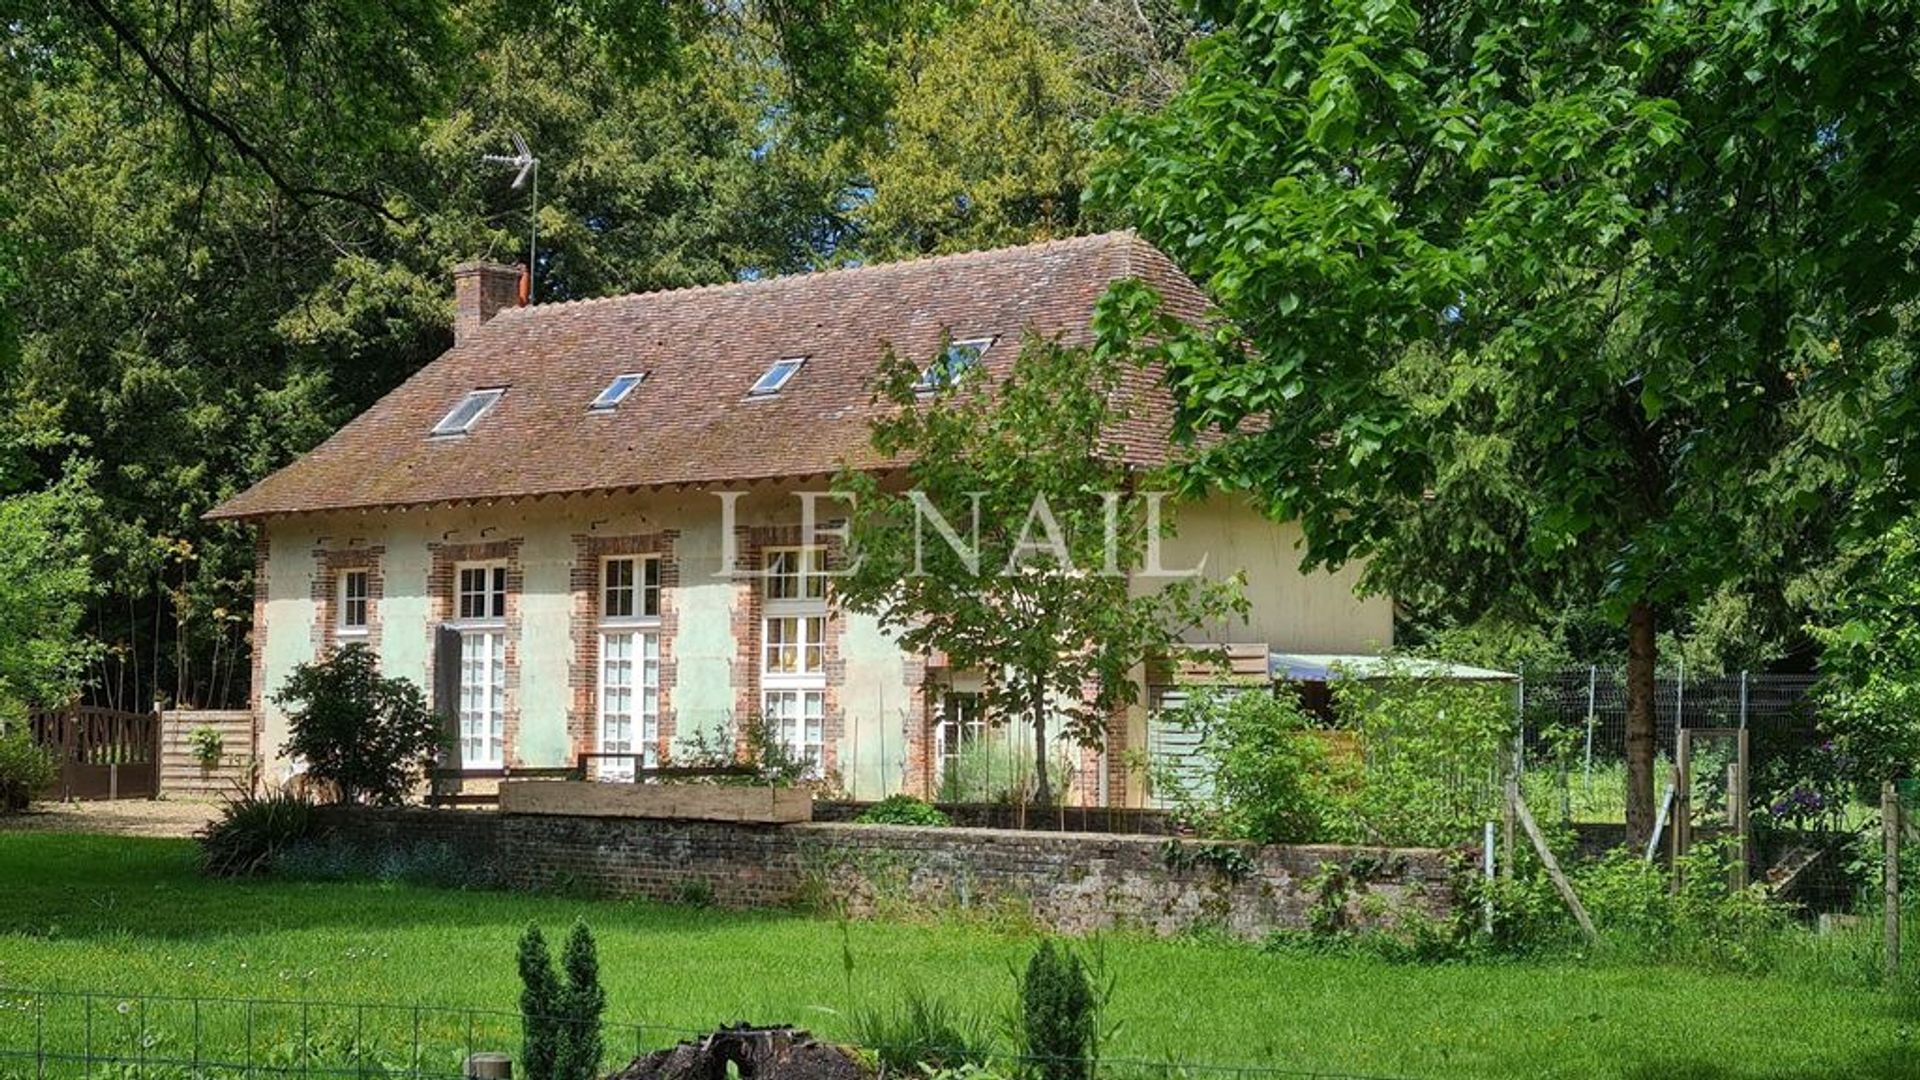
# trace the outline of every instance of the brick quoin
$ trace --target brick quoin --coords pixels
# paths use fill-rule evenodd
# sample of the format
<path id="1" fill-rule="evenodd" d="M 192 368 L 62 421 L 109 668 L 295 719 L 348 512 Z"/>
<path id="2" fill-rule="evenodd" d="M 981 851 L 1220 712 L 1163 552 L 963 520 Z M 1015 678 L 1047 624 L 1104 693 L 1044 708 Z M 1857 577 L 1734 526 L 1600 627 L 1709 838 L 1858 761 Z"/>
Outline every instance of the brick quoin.
<path id="1" fill-rule="evenodd" d="M 506 565 L 505 674 L 505 699 L 503 715 L 504 743 L 503 758 L 509 767 L 523 764 L 518 751 L 520 712 L 520 643 L 522 631 L 521 599 L 524 588 L 524 575 L 520 555 L 523 539 L 519 538 L 468 543 L 429 543 L 430 565 L 428 580 L 429 613 L 426 623 L 427 647 L 427 687 L 434 687 L 437 662 L 436 636 L 440 627 L 453 619 L 458 564 L 478 562 L 502 562 Z"/>
<path id="2" fill-rule="evenodd" d="M 311 635 L 316 658 L 330 654 L 340 643 L 339 622 L 340 579 L 346 570 L 366 570 L 368 574 L 368 625 L 365 635 L 350 635 L 348 640 L 365 644 L 378 658 L 382 636 L 381 600 L 384 596 L 384 578 L 381 568 L 384 545 L 365 547 L 318 547 L 311 552 L 315 562 L 311 595 L 314 608 L 314 622 Z"/>
<path id="3" fill-rule="evenodd" d="M 660 682 L 659 721 L 656 751 L 662 761 L 668 760 L 677 729 L 672 695 L 678 672 L 673 650 L 679 627 L 680 566 L 675 549 L 680 531 L 662 530 L 653 532 L 622 535 L 574 534 L 575 556 L 570 570 L 572 657 L 569 667 L 570 707 L 568 713 L 568 732 L 573 754 L 599 751 L 598 701 L 600 625 L 602 602 L 601 580 L 603 559 L 619 556 L 658 556 L 660 564 L 659 678 Z"/>

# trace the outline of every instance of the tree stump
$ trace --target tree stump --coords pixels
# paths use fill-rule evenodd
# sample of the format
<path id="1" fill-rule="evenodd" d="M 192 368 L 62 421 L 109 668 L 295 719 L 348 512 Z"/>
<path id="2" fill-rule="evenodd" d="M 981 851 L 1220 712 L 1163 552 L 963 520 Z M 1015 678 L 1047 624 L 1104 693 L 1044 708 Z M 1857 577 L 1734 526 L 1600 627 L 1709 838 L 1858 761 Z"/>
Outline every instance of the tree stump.
<path id="1" fill-rule="evenodd" d="M 787 1026 L 756 1027 L 743 1023 L 720 1029 L 710 1035 L 634 1059 L 627 1067 L 612 1074 L 607 1080 L 728 1080 L 730 1064 L 740 1080 L 869 1080 L 873 1075 L 850 1049 L 816 1041 L 808 1032 Z"/>

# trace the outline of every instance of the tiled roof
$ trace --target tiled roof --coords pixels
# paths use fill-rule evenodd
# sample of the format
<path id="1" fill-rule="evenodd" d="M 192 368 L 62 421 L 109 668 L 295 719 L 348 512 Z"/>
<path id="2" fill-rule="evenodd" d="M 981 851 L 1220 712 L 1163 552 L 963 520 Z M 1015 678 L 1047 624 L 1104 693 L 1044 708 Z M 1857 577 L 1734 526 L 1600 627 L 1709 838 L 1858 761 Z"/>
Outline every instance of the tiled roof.
<path id="1" fill-rule="evenodd" d="M 842 465 L 883 467 L 869 443 L 870 381 L 886 348 L 932 357 L 944 338 L 997 337 L 985 360 L 990 370 L 1011 364 L 1025 331 L 1079 345 L 1090 340 L 1093 308 L 1110 283 L 1131 277 L 1146 280 L 1185 318 L 1203 315 L 1205 298 L 1163 255 L 1129 232 L 1020 247 L 744 282 L 504 310 L 306 455 L 213 510 L 210 518 L 244 518 L 325 510 L 409 506 L 680 485 L 701 486 L 832 473 Z M 1153 373 L 1128 373 L 1127 416 L 1116 432 L 1130 462 L 1149 465 L 1165 459 L 1171 403 Z M 429 439 L 428 431 L 468 392 L 483 387 L 507 387 L 501 400 L 463 437 Z M 750 400 L 746 391 L 776 359 L 807 356 L 804 368 L 774 397 Z M 609 413 L 589 413 L 588 404 L 618 373 L 647 372 L 644 383 Z"/>

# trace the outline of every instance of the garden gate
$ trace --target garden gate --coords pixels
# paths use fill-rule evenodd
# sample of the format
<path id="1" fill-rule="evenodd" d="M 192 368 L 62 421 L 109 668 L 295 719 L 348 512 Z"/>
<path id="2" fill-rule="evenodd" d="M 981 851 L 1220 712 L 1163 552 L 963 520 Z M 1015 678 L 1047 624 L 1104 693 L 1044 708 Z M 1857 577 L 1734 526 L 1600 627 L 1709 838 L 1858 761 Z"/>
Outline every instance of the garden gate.
<path id="1" fill-rule="evenodd" d="M 29 722 L 35 741 L 55 754 L 60 774 L 46 795 L 64 800 L 151 798 L 158 797 L 161 723 L 159 713 L 142 714 L 78 705 L 62 709 L 30 713 Z"/>

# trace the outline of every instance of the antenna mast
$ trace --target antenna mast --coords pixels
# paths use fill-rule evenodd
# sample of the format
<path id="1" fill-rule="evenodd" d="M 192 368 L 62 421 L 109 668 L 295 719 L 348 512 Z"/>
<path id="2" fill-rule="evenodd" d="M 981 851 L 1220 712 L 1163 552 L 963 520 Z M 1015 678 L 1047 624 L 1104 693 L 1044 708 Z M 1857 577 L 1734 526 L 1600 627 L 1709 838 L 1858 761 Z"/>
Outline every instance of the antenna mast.
<path id="1" fill-rule="evenodd" d="M 512 167 L 519 170 L 511 185 L 512 190 L 518 190 L 531 184 L 531 202 L 529 232 L 529 255 L 527 273 L 528 303 L 532 302 L 534 287 L 534 272 L 537 262 L 538 158 L 533 155 L 527 143 L 518 132 L 511 132 L 510 137 L 515 152 L 511 155 L 486 154 L 481 157 L 484 163 Z"/>

